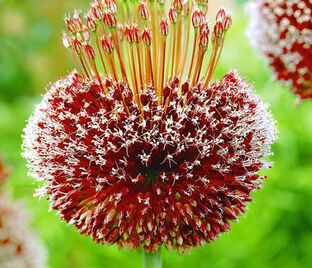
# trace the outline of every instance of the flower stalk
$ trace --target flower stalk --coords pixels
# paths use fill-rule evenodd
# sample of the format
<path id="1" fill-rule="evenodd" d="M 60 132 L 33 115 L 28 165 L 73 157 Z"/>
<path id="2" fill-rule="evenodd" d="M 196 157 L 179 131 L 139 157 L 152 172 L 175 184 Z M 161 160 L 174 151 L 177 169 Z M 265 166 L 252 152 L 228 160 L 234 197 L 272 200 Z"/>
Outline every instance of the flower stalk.
<path id="1" fill-rule="evenodd" d="M 159 248 L 156 252 L 152 253 L 146 252 L 143 248 L 142 253 L 142 263 L 143 263 L 142 267 L 145 268 L 162 268 L 162 261 L 161 252 L 161 248 Z"/>

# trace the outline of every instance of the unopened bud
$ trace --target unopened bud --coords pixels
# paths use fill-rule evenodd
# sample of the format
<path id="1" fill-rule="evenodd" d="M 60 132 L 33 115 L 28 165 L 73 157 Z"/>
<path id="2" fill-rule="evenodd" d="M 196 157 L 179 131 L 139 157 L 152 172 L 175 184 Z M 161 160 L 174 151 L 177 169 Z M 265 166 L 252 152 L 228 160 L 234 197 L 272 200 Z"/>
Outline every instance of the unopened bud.
<path id="1" fill-rule="evenodd" d="M 86 26 L 83 26 L 83 35 L 84 41 L 88 42 L 90 39 L 90 33 Z"/>
<path id="2" fill-rule="evenodd" d="M 223 32 L 223 23 L 220 21 L 219 21 L 215 24 L 214 29 L 214 33 L 215 37 L 220 38 L 222 36 Z"/>
<path id="3" fill-rule="evenodd" d="M 216 16 L 216 20 L 219 21 L 223 21 L 226 15 L 226 14 L 224 9 L 220 9 L 217 14 Z"/>
<path id="4" fill-rule="evenodd" d="M 62 34 L 62 39 L 64 47 L 67 48 L 72 47 L 72 41 L 69 36 L 65 33 Z"/>
<path id="5" fill-rule="evenodd" d="M 179 14 L 182 10 L 183 5 L 182 4 L 182 0 L 174 0 L 173 3 L 173 5 L 175 9 Z"/>
<path id="6" fill-rule="evenodd" d="M 200 35 L 200 47 L 203 48 L 207 48 L 209 41 L 209 34 L 206 32 L 204 32 L 204 33 Z"/>
<path id="7" fill-rule="evenodd" d="M 197 28 L 200 27 L 203 22 L 205 18 L 205 16 L 202 11 L 197 9 L 197 10 L 194 11 L 192 15 L 192 21 L 193 27 Z"/>
<path id="8" fill-rule="evenodd" d="M 65 21 L 69 32 L 73 34 L 75 34 L 77 31 L 76 24 L 71 20 L 67 18 L 65 18 Z"/>
<path id="9" fill-rule="evenodd" d="M 177 10 L 173 7 L 171 7 L 169 11 L 169 19 L 171 23 L 175 24 L 177 21 L 177 15 L 178 17 Z"/>
<path id="10" fill-rule="evenodd" d="M 92 19 L 89 15 L 87 18 L 87 28 L 88 28 L 90 32 L 95 32 L 97 29 L 97 25 L 94 19 Z"/>
<path id="11" fill-rule="evenodd" d="M 74 51 L 78 54 L 81 54 L 82 50 L 82 46 L 81 42 L 76 39 L 73 41 L 73 47 Z"/>
<path id="12" fill-rule="evenodd" d="M 102 19 L 103 15 L 101 7 L 99 5 L 95 5 L 97 6 L 93 6 L 91 9 L 91 12 L 90 12 L 95 20 L 99 20 Z"/>
<path id="13" fill-rule="evenodd" d="M 87 55 L 90 59 L 94 59 L 95 57 L 96 56 L 94 51 L 92 47 L 88 44 L 86 45 L 85 46 L 85 50 Z"/>
<path id="14" fill-rule="evenodd" d="M 147 8 L 146 3 L 142 1 L 141 3 L 140 1 L 139 8 L 139 13 L 142 19 L 145 20 L 149 18 L 149 12 Z"/>
<path id="15" fill-rule="evenodd" d="M 145 29 L 142 34 L 142 39 L 144 43 L 146 46 L 150 46 L 151 44 L 151 38 L 152 40 L 150 32 L 146 29 Z"/>
<path id="16" fill-rule="evenodd" d="M 117 5 L 115 1 L 116 0 L 110 0 L 108 1 L 107 2 L 107 6 L 110 11 L 115 14 L 117 13 Z"/>
<path id="17" fill-rule="evenodd" d="M 125 38 L 129 43 L 133 43 L 133 37 L 131 31 L 133 30 L 128 26 L 127 25 L 124 33 Z"/>
<path id="18" fill-rule="evenodd" d="M 105 37 L 104 37 L 101 42 L 102 42 L 102 46 L 104 51 L 108 54 L 111 54 L 113 52 L 113 48 L 111 42 L 111 40 L 109 38 Z"/>
<path id="19" fill-rule="evenodd" d="M 163 36 L 167 36 L 169 32 L 169 27 L 167 19 L 163 18 L 160 23 L 160 27 L 161 35 Z"/>
<path id="20" fill-rule="evenodd" d="M 108 28 L 112 28 L 116 27 L 117 23 L 117 21 L 116 16 L 112 13 L 114 12 L 108 11 L 106 11 L 103 16 L 103 21 L 106 27 L 107 26 Z"/>
<path id="21" fill-rule="evenodd" d="M 209 28 L 209 24 L 206 20 L 205 22 L 201 24 L 200 29 L 200 34 L 204 34 L 202 33 L 207 32 L 209 35 L 210 29 Z"/>
<path id="22" fill-rule="evenodd" d="M 223 24 L 224 31 L 227 31 L 229 29 L 232 24 L 232 20 L 231 15 L 228 14 L 225 18 Z"/>
<path id="23" fill-rule="evenodd" d="M 137 26 L 134 25 L 132 28 L 131 32 L 132 36 L 132 39 L 134 43 L 139 43 L 140 39 L 140 32 Z"/>
<path id="24" fill-rule="evenodd" d="M 76 9 L 73 17 L 73 21 L 76 26 L 76 28 L 77 32 L 81 32 L 82 30 L 82 18 L 80 13 L 79 13 Z"/>

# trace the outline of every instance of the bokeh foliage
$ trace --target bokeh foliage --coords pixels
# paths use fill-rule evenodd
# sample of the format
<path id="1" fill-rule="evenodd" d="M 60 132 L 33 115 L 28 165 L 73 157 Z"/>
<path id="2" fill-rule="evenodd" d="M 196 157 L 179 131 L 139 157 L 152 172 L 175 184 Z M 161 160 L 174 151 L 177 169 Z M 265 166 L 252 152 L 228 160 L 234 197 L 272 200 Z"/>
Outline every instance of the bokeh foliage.
<path id="1" fill-rule="evenodd" d="M 232 230 L 213 243 L 202 248 L 192 250 L 191 254 L 180 257 L 174 252 L 163 252 L 164 267 L 187 267 L 242 268 L 246 267 L 261 268 L 266 267 L 307 268 L 312 266 L 312 211 L 311 207 L 312 193 L 312 101 L 306 101 L 296 107 L 297 97 L 291 94 L 288 88 L 272 81 L 270 71 L 266 64 L 251 47 L 244 33 L 249 17 L 243 12 L 243 0 L 237 0 L 232 6 L 234 24 L 227 37 L 223 55 L 215 77 L 220 77 L 230 69 L 238 69 L 249 81 L 253 81 L 258 94 L 272 106 L 272 111 L 277 121 L 279 139 L 273 147 L 275 155 L 271 158 L 275 163 L 273 168 L 265 173 L 268 177 L 262 190 L 254 193 L 255 203 L 250 204 L 246 215 L 240 218 L 239 223 L 234 223 Z M 66 75 L 73 65 L 68 53 L 62 46 L 60 35 L 64 26 L 61 16 L 75 7 L 84 8 L 89 4 L 87 0 L 53 0 L 48 1 L 34 0 L 0 0 L 0 152 L 5 157 L 7 165 L 11 167 L 11 179 L 7 187 L 14 197 L 25 201 L 27 209 L 33 216 L 31 224 L 37 231 L 49 254 L 48 265 L 52 268 L 141 267 L 141 252 L 120 251 L 114 246 L 99 246 L 86 237 L 78 234 L 75 228 L 59 221 L 55 212 L 48 212 L 48 202 L 32 197 L 38 183 L 28 177 L 25 160 L 21 156 L 22 129 L 33 108 L 33 104 L 40 102 L 40 96 L 49 81 L 55 81 L 59 75 Z"/>

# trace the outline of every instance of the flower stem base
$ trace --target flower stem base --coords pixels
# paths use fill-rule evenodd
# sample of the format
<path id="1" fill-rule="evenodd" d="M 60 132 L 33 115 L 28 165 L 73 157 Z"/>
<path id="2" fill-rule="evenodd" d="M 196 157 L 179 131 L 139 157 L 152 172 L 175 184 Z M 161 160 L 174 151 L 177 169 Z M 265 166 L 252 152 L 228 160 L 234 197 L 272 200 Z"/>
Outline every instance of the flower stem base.
<path id="1" fill-rule="evenodd" d="M 161 254 L 161 250 L 160 248 L 154 253 L 149 253 L 142 249 L 142 254 L 143 268 L 162 268 L 162 261 Z"/>

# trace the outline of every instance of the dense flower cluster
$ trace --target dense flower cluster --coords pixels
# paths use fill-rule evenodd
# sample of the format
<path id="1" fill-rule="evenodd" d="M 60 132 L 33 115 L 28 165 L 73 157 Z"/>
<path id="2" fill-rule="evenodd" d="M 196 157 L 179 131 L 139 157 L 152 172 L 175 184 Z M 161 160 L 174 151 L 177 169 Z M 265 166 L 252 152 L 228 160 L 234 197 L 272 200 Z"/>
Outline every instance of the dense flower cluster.
<path id="1" fill-rule="evenodd" d="M 93 1 L 87 17 L 87 26 L 83 26 L 80 14 L 76 12 L 73 19 L 66 19 L 68 30 L 73 36 L 63 35 L 64 45 L 71 48 L 79 70 L 73 72 L 50 86 L 25 128 L 24 145 L 24 156 L 28 159 L 31 175 L 46 182 L 37 194 L 47 195 L 51 202 L 51 208 L 60 212 L 60 217 L 99 243 L 116 243 L 121 247 L 136 249 L 141 246 L 148 252 L 155 252 L 163 243 L 168 249 L 176 248 L 181 254 L 192 247 L 200 246 L 215 239 L 220 233 L 230 229 L 230 221 L 235 219 L 245 211 L 246 203 L 251 201 L 250 192 L 260 187 L 262 178 L 257 172 L 270 166 L 264 159 L 270 152 L 270 147 L 275 139 L 274 121 L 267 107 L 253 91 L 251 86 L 235 72 L 230 72 L 217 82 L 210 82 L 221 52 L 226 33 L 231 23 L 231 18 L 223 9 L 219 11 L 213 32 L 209 34 L 206 3 L 200 2 L 188 3 L 175 0 L 170 6 L 168 2 L 104 1 Z M 211 56 L 205 67 L 203 63 L 209 42 L 212 46 Z M 194 47 L 188 48 L 191 41 Z"/>
<path id="2" fill-rule="evenodd" d="M 312 0 L 253 0 L 248 4 L 248 11 L 251 17 L 251 21 L 248 34 L 255 47 L 257 47 L 264 56 L 268 57 L 270 65 L 274 68 L 275 75 L 278 80 L 286 81 L 291 83 L 294 93 L 300 95 L 301 99 L 312 98 L 312 21 L 311 17 L 312 7 Z"/>
<path id="3" fill-rule="evenodd" d="M 41 268 L 45 267 L 44 260 L 45 262 L 45 252 L 36 237 L 36 235 L 27 228 L 27 224 L 28 218 L 23 212 L 24 209 L 22 203 L 12 203 L 7 195 L 0 190 L 0 268 Z M 7 175 L 0 162 L 0 188 L 2 185 L 7 177 Z"/>

